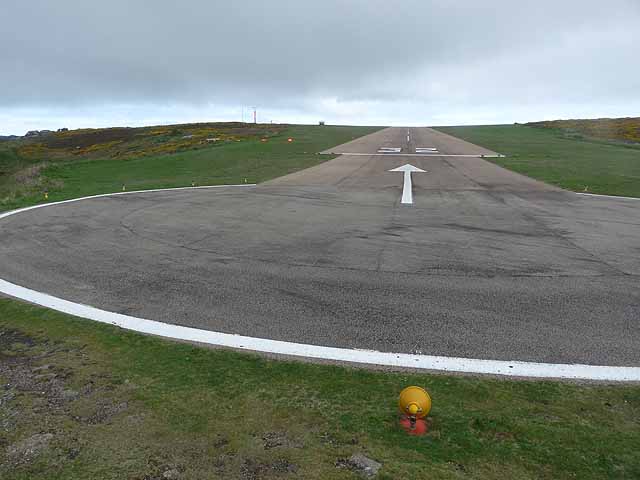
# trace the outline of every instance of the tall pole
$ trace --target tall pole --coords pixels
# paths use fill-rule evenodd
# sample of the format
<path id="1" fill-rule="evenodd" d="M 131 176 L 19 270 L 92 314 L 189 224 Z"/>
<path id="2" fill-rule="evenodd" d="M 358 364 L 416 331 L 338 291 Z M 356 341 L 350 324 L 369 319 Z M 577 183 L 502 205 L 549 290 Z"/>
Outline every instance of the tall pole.
<path id="1" fill-rule="evenodd" d="M 253 107 L 254 111 L 253 112 L 254 120 L 254 124 L 257 124 L 257 114 L 256 107 Z"/>

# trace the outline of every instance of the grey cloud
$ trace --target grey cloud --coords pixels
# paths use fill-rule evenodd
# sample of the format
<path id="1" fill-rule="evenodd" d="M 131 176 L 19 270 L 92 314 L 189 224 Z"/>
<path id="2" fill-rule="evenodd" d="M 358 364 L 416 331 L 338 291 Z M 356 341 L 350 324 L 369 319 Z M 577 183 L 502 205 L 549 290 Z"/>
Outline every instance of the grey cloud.
<path id="1" fill-rule="evenodd" d="M 112 0 L 108 2 L 88 2 L 84 0 L 5 0 L 2 7 L 3 25 L 0 35 L 0 108 L 47 107 L 52 109 L 119 104 L 151 105 L 218 103 L 229 105 L 256 103 L 272 109 L 320 109 L 329 100 L 347 105 L 360 102 L 413 102 L 445 108 L 506 108 L 540 101 L 575 103 L 589 101 L 605 106 L 612 102 L 637 100 L 640 74 L 636 51 L 640 41 L 640 3 L 634 0 L 609 1 L 519 2 L 500 0 L 484 2 L 345 0 L 300 1 Z"/>

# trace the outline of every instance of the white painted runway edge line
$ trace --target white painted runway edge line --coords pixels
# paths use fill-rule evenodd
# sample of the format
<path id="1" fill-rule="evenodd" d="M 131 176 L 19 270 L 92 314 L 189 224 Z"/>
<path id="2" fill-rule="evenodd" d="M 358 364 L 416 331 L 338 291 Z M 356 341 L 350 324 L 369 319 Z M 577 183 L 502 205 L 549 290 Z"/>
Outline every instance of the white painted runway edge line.
<path id="1" fill-rule="evenodd" d="M 0 279 L 0 291 L 8 295 L 68 314 L 135 331 L 165 337 L 245 350 L 329 360 L 397 367 L 403 367 L 454 372 L 549 378 L 621 381 L 640 381 L 640 367 L 617 367 L 539 363 L 529 362 L 487 360 L 425 355 L 417 355 L 320 346 L 235 335 L 169 324 L 107 311 L 65 300 L 19 286 Z"/>
<path id="2" fill-rule="evenodd" d="M 610 195 L 596 194 L 581 192 L 574 192 L 579 195 L 592 197 L 601 198 L 621 199 L 622 200 L 632 200 L 639 201 L 640 199 L 639 197 L 634 197 L 616 196 Z"/>
<path id="3" fill-rule="evenodd" d="M 142 194 L 147 193 L 171 191 L 206 189 L 237 187 L 255 187 L 257 184 L 241 184 L 237 185 L 218 185 L 206 186 L 184 187 L 179 187 L 159 189 L 153 189 L 133 191 L 127 191 L 108 193 L 76 198 L 54 202 L 44 203 L 22 208 L 8 212 L 0 213 L 0 219 L 27 211 L 45 207 L 65 204 L 91 199 L 106 197 L 121 195 Z"/>
<path id="4" fill-rule="evenodd" d="M 122 328 L 152 335 L 244 350 L 311 358 L 394 367 L 400 367 L 440 371 L 543 378 L 612 381 L 640 381 L 640 367 L 625 367 L 572 364 L 557 364 L 515 361 L 491 360 L 384 352 L 321 346 L 235 335 L 170 324 L 111 312 L 59 298 L 14 284 L 0 278 L 0 292 L 10 296 L 71 315 L 117 326 Z M 33 209 L 90 199 L 115 195 L 205 188 L 244 187 L 252 185 L 190 187 L 113 193 L 98 195 L 38 205 L 0 214 L 0 219 Z"/>

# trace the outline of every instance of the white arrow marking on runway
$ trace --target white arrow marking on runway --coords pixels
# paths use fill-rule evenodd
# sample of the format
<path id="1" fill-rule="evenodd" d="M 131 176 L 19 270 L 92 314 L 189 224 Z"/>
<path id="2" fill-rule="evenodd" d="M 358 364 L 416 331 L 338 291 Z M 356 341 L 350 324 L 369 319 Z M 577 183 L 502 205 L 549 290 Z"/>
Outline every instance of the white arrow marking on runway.
<path id="1" fill-rule="evenodd" d="M 402 195 L 401 204 L 413 204 L 412 190 L 412 186 L 411 173 L 416 172 L 427 173 L 423 170 L 410 164 L 406 164 L 402 166 L 388 171 L 392 172 L 404 172 L 404 176 L 403 191 Z"/>

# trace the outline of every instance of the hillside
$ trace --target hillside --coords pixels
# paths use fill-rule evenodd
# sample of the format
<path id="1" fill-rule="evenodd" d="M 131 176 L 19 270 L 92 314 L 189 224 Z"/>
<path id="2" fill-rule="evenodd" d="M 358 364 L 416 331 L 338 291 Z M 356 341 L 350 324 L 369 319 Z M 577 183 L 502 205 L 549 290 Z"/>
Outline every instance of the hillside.
<path id="1" fill-rule="evenodd" d="M 538 128 L 553 129 L 561 131 L 564 136 L 575 139 L 595 139 L 640 145 L 640 117 L 634 118 L 610 118 L 579 120 L 560 120 L 536 122 L 528 123 L 525 125 Z"/>
<path id="2" fill-rule="evenodd" d="M 19 156 L 29 159 L 47 160 L 81 158 L 116 158 L 127 157 L 131 158 L 159 154 L 167 154 L 253 138 L 270 137 L 284 130 L 287 125 L 259 124 L 249 124 L 237 122 L 227 122 L 225 123 L 203 123 L 133 128 L 120 127 L 112 128 L 67 130 L 42 134 L 23 138 L 17 149 Z"/>
<path id="3" fill-rule="evenodd" d="M 129 128 L 84 129 L 54 132 L 32 132 L 27 136 L 0 142 L 0 211 L 44 201 L 45 191 L 50 201 L 114 191 L 201 185 L 260 182 L 310 166 L 328 158 L 315 155 L 319 151 L 375 131 L 380 127 L 314 126 L 276 124 L 250 124 L 232 122 L 228 123 L 207 123 Z"/>
<path id="4" fill-rule="evenodd" d="M 100 160 L 131 159 L 155 156 L 164 156 L 176 153 L 215 148 L 237 142 L 271 138 L 284 130 L 286 125 L 247 124 L 236 122 L 221 123 L 207 123 L 131 128 L 109 128 L 50 131 L 33 131 L 22 137 L 7 137 L 0 145 L 0 204 L 12 205 L 24 197 L 62 188 L 63 180 L 49 178 L 45 173 L 58 166 L 83 163 Z"/>

